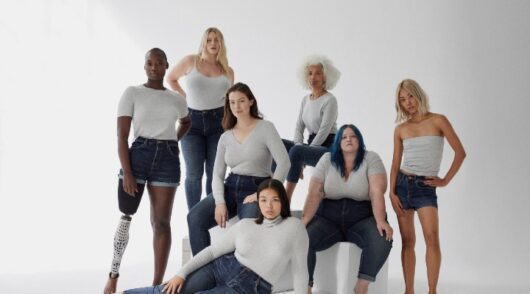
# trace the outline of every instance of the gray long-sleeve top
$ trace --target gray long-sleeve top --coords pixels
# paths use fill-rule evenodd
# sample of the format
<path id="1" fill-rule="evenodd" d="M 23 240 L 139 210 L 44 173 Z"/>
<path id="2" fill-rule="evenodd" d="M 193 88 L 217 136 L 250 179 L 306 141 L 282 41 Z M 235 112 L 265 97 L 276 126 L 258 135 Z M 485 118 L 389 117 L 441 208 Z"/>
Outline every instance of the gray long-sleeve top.
<path id="1" fill-rule="evenodd" d="M 232 173 L 243 175 L 261 177 L 268 177 L 272 175 L 271 167 L 273 158 L 278 165 L 272 177 L 283 182 L 286 177 L 290 167 L 290 161 L 287 152 L 275 127 L 271 122 L 264 120 L 259 120 L 254 128 L 241 144 L 235 138 L 232 130 L 225 131 L 219 139 L 213 173 L 212 186 L 213 194 L 216 204 L 220 204 L 225 203 L 224 194 L 224 182 L 227 166 L 230 167 Z"/>
<path id="2" fill-rule="evenodd" d="M 271 284 L 275 284 L 284 272 L 289 262 L 291 263 L 294 290 L 295 294 L 306 294 L 308 290 L 307 257 L 309 242 L 308 235 L 305 227 L 300 220 L 294 217 L 282 219 L 280 215 L 276 219 L 272 220 L 265 219 L 261 225 L 256 224 L 254 219 L 245 219 L 241 220 L 227 230 L 219 240 L 196 255 L 176 274 L 185 279 L 189 274 L 221 256 L 228 253 L 233 252 L 237 260 L 243 265 L 247 267 Z"/>
<path id="3" fill-rule="evenodd" d="M 320 146 L 325 141 L 329 134 L 335 133 L 337 129 L 336 122 L 338 115 L 338 107 L 336 97 L 328 92 L 315 100 L 311 100 L 309 94 L 304 97 L 302 101 L 298 118 L 295 130 L 294 143 L 299 144 L 303 144 L 303 137 L 305 127 L 310 134 L 316 134 L 310 146 Z"/>

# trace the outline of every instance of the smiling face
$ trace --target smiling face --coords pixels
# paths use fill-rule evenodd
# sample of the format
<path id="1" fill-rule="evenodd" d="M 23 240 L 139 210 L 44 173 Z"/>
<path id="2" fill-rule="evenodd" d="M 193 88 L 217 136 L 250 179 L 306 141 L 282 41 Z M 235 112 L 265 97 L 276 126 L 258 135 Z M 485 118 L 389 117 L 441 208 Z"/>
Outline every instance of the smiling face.
<path id="1" fill-rule="evenodd" d="M 316 65 L 311 65 L 307 67 L 307 80 L 308 84 L 312 90 L 323 90 L 324 88 L 325 83 L 325 79 L 322 66 L 318 64 Z"/>
<path id="2" fill-rule="evenodd" d="M 234 91 L 229 94 L 229 101 L 230 109 L 233 115 L 238 119 L 248 116 L 250 116 L 250 110 L 253 103 L 253 100 L 251 100 L 243 93 L 239 91 Z"/>
<path id="3" fill-rule="evenodd" d="M 358 139 L 353 130 L 349 127 L 345 128 L 342 134 L 340 146 L 343 153 L 357 153 L 357 151 L 359 147 L 359 143 Z"/>
<path id="4" fill-rule="evenodd" d="M 259 193 L 259 197 L 258 201 L 260 210 L 264 217 L 264 218 L 272 220 L 279 216 L 281 212 L 282 207 L 280 197 L 274 189 L 268 188 L 263 190 Z"/>
<path id="5" fill-rule="evenodd" d="M 418 99 L 408 91 L 406 89 L 402 88 L 399 92 L 399 104 L 402 110 L 410 116 L 415 115 L 418 111 Z"/>
<path id="6" fill-rule="evenodd" d="M 144 67 L 147 76 L 149 80 L 156 81 L 163 81 L 168 65 L 166 58 L 160 52 L 154 51 L 150 51 L 146 54 Z"/>

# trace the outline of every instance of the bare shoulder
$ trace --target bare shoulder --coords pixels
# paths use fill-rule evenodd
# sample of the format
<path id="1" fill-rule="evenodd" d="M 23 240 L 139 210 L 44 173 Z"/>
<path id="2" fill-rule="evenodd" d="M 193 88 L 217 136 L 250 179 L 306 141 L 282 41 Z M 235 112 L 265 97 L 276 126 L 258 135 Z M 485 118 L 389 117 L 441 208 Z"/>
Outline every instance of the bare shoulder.
<path id="1" fill-rule="evenodd" d="M 408 128 L 408 124 L 407 121 L 406 121 L 399 124 L 395 127 L 394 136 L 400 138 L 402 138 L 402 135 L 404 131 Z"/>
<path id="2" fill-rule="evenodd" d="M 429 113 L 431 114 L 433 123 L 437 126 L 441 128 L 450 124 L 450 123 L 446 116 L 442 114 L 434 113 Z"/>

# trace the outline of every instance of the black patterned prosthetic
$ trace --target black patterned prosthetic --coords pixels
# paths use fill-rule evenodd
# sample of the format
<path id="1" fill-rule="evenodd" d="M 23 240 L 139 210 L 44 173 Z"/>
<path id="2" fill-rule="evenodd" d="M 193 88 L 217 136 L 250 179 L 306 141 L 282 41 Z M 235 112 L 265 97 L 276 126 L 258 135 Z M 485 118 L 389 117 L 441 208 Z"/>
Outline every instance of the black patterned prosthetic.
<path id="1" fill-rule="evenodd" d="M 114 241 L 114 250 L 113 259 L 111 267 L 111 271 L 110 273 L 111 277 L 117 277 L 118 275 L 122 257 L 128 243 L 129 237 L 129 229 L 131 221 L 131 217 L 127 215 L 123 215 L 120 220 L 118 227 L 115 234 Z"/>

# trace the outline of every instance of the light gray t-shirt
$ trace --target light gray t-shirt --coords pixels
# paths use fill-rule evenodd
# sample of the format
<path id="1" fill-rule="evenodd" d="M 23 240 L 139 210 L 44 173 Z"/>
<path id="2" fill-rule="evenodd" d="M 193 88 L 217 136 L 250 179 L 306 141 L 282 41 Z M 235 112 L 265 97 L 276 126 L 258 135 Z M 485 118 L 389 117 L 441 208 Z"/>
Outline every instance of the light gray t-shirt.
<path id="1" fill-rule="evenodd" d="M 299 144 L 303 143 L 304 128 L 308 130 L 309 134 L 316 134 L 310 146 L 320 146 L 325 141 L 329 134 L 335 134 L 337 129 L 336 122 L 338 115 L 338 109 L 336 97 L 329 92 L 312 101 L 309 94 L 302 99 L 300 110 L 295 130 L 294 143 Z"/>
<path id="2" fill-rule="evenodd" d="M 444 137 L 440 136 L 420 136 L 404 139 L 403 142 L 403 159 L 401 169 L 407 173 L 422 176 L 437 176 L 439 171 L 443 153 Z"/>
<path id="3" fill-rule="evenodd" d="M 117 116 L 127 116 L 132 117 L 132 122 L 134 130 L 134 138 L 141 137 L 152 139 L 167 140 L 177 140 L 176 126 L 176 121 L 187 116 L 188 112 L 186 101 L 180 94 L 167 90 L 157 90 L 145 87 L 143 84 L 138 86 L 131 86 L 126 89 L 119 102 Z"/>
<path id="4" fill-rule="evenodd" d="M 309 244 L 309 238 L 305 227 L 300 220 L 294 217 L 283 219 L 279 217 L 274 220 L 264 220 L 263 224 L 259 225 L 255 223 L 255 219 L 242 219 L 228 229 L 217 242 L 204 249 L 191 259 L 176 275 L 186 278 L 189 274 L 225 254 L 233 252 L 237 260 L 243 265 L 247 267 L 271 284 L 275 284 L 284 272 L 289 262 L 291 263 L 294 290 L 295 294 L 306 294 L 308 290 L 307 255 Z"/>
<path id="5" fill-rule="evenodd" d="M 195 110 L 208 110 L 223 107 L 225 100 L 225 95 L 230 86 L 230 81 L 226 75 L 222 75 L 214 77 L 209 77 L 199 72 L 195 65 L 193 68 L 186 76 L 185 82 L 186 86 L 186 97 L 189 107 Z"/>
<path id="6" fill-rule="evenodd" d="M 272 175 L 271 167 L 272 163 L 272 158 L 277 163 L 277 167 L 272 177 L 283 182 L 286 177 L 290 167 L 290 161 L 287 152 L 275 127 L 271 122 L 264 120 L 258 120 L 252 132 L 246 137 L 244 142 L 240 143 L 236 140 L 232 130 L 225 131 L 219 139 L 213 173 L 212 186 L 213 194 L 216 204 L 225 203 L 224 194 L 224 182 L 227 166 L 230 167 L 232 173 L 249 176 L 264 177 L 268 177 Z"/>
<path id="7" fill-rule="evenodd" d="M 364 159 L 357 171 L 352 171 L 349 177 L 346 181 L 342 178 L 339 170 L 332 165 L 331 158 L 331 153 L 325 153 L 320 159 L 313 171 L 312 177 L 324 183 L 324 190 L 325 198 L 332 199 L 350 198 L 354 200 L 361 201 L 370 200 L 369 193 L 369 186 L 368 177 L 372 175 L 381 174 L 387 174 L 381 159 L 377 153 L 370 151 L 366 151 Z"/>

